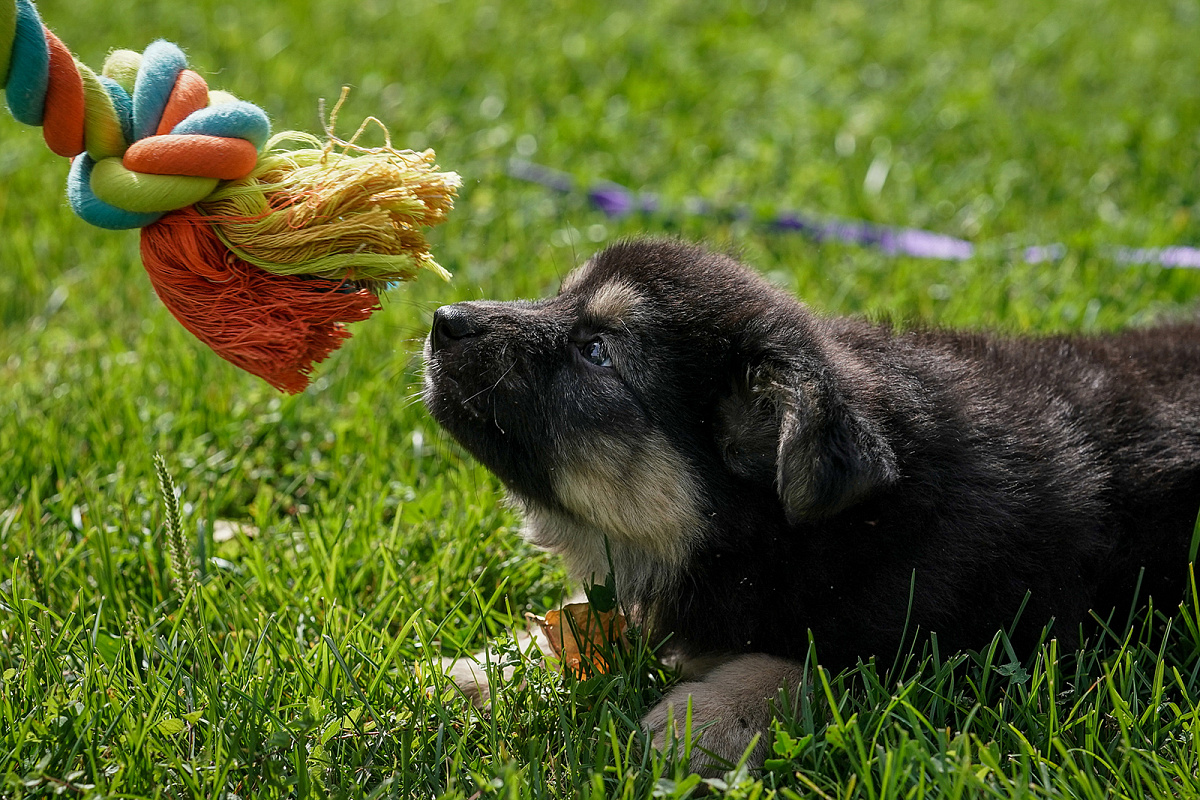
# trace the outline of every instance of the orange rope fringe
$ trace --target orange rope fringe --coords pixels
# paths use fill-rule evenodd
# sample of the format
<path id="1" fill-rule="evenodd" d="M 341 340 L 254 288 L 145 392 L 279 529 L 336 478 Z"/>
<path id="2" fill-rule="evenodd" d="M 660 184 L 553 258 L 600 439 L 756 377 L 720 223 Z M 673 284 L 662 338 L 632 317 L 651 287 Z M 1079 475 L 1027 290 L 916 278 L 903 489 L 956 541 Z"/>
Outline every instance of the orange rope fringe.
<path id="1" fill-rule="evenodd" d="M 141 258 L 155 290 L 164 304 L 186 329 L 231 363 L 258 376 L 280 390 L 295 394 L 307 387 L 314 363 L 321 362 L 350 335 L 341 323 L 364 321 L 381 306 L 377 295 L 353 284 L 320 278 L 278 275 L 256 268 L 231 253 L 220 240 L 207 220 L 190 206 L 170 214 L 142 229 Z M 193 265 L 205 264 L 205 275 L 196 274 Z"/>

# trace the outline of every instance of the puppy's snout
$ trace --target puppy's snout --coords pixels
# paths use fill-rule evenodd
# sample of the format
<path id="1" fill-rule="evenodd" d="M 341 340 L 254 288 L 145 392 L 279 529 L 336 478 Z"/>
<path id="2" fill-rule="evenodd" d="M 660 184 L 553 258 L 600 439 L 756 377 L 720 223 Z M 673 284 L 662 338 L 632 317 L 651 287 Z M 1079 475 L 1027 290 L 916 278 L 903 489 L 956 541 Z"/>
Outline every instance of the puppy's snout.
<path id="1" fill-rule="evenodd" d="M 433 350 L 439 350 L 452 345 L 460 340 L 476 336 L 483 332 L 483 325 L 477 314 L 465 302 L 438 308 L 434 315 L 431 336 Z"/>

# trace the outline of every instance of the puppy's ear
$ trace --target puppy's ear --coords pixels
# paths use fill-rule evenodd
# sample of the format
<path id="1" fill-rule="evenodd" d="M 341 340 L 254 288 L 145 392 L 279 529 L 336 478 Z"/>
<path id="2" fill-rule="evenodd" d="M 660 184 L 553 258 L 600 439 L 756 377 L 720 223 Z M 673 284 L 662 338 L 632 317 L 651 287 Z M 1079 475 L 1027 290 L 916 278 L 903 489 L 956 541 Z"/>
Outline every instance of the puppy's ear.
<path id="1" fill-rule="evenodd" d="M 718 408 L 717 441 L 726 463 L 736 475 L 759 482 L 774 482 L 790 523 L 832 516 L 877 490 L 894 482 L 898 477 L 895 453 L 878 426 L 849 402 L 838 387 L 829 365 L 790 363 L 768 357 L 749 368 Z"/>

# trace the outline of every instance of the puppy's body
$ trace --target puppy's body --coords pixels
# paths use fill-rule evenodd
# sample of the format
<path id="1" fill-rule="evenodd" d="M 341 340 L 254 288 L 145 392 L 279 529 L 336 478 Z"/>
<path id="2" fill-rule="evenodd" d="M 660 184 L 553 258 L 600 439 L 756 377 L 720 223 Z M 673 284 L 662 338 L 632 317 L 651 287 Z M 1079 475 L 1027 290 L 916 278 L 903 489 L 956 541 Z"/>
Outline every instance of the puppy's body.
<path id="1" fill-rule="evenodd" d="M 1050 620 L 1059 637 L 1076 633 L 1090 611 L 1128 610 L 1139 582 L 1163 604 L 1177 602 L 1200 493 L 1200 327 L 1179 325 L 1100 338 L 1005 339 L 941 331 L 896 332 L 860 321 L 820 318 L 729 259 L 676 242 L 623 243 L 601 253 L 566 281 L 558 297 L 535 303 L 467 303 L 440 310 L 430 337 L 426 400 L 436 419 L 502 479 L 527 512 L 528 536 L 565 557 L 579 578 L 602 577 L 611 561 L 620 589 L 650 632 L 690 656 L 762 653 L 789 659 L 804 657 L 811 629 L 822 662 L 837 667 L 871 655 L 890 657 L 915 630 L 937 632 L 943 650 L 981 645 L 1022 612 L 1015 638 L 1028 646 Z"/>

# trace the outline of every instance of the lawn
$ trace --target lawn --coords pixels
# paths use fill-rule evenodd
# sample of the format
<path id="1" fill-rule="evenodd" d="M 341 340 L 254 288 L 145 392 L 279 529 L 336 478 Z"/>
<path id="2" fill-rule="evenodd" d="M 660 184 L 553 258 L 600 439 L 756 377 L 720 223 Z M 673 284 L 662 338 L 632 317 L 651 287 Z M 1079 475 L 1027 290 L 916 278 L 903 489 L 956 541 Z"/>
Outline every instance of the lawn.
<path id="1" fill-rule="evenodd" d="M 605 242 L 643 232 L 678 235 L 734 251 L 819 311 L 1027 332 L 1108 330 L 1192 313 L 1200 293 L 1200 272 L 1121 261 L 1117 248 L 1200 244 L 1200 3 L 1099 0 L 952 2 L 945 0 L 662 0 L 652 3 L 404 0 L 147 3 L 43 0 L 41 15 L 84 62 L 98 68 L 108 50 L 163 38 L 180 43 L 211 84 L 264 106 L 277 127 L 319 131 L 318 101 L 352 85 L 342 124 L 375 114 L 403 147 L 430 148 L 465 180 L 455 213 L 432 237 L 451 283 L 430 275 L 392 290 L 384 308 L 322 366 L 311 388 L 291 398 L 232 368 L 190 337 L 159 304 L 138 262 L 136 233 L 94 230 L 75 218 L 63 199 L 67 164 L 46 151 L 39 132 L 0 116 L 0 797 L 685 797 L 707 792 L 745 798 L 1190 797 L 1200 795 L 1200 604 L 1146 610 L 1114 621 L 1106 643 L 1075 654 L 1052 642 L 1021 662 L 1002 638 L 974 653 L 921 652 L 832 675 L 813 663 L 799 703 L 782 714 L 768 770 L 705 783 L 687 769 L 687 753 L 655 754 L 635 724 L 671 680 L 642 649 L 614 674 L 577 682 L 521 661 L 525 681 L 503 689 L 489 713 L 475 713 L 435 670 L 438 658 L 478 647 L 562 601 L 565 577 L 558 563 L 521 542 L 498 483 L 437 429 L 420 403 L 420 347 L 434 307 L 457 299 L 539 297 Z M 774 230 L 763 221 L 788 210 L 925 229 L 973 241 L 976 255 L 964 262 L 909 258 Z M 567 171 L 583 186 L 606 180 L 659 194 L 663 211 L 609 218 L 579 194 L 555 194 L 509 174 L 513 157 Z M 1062 258 L 1027 264 L 1023 247 L 1063 244 Z M 156 471 L 156 453 L 178 496 L 178 530 Z M 688 214 L 688 198 L 703 198 L 722 213 Z"/>

